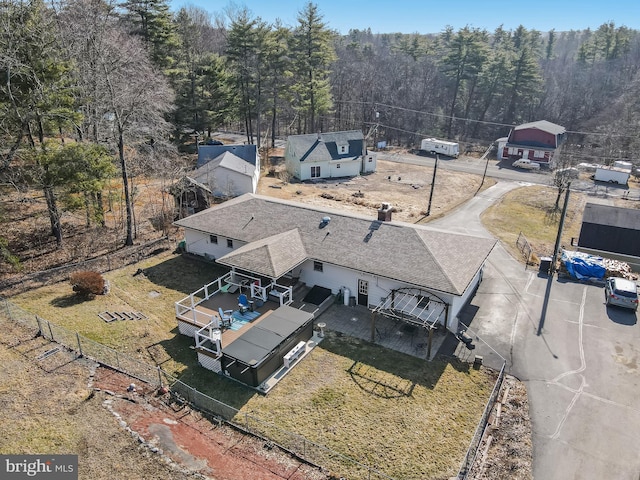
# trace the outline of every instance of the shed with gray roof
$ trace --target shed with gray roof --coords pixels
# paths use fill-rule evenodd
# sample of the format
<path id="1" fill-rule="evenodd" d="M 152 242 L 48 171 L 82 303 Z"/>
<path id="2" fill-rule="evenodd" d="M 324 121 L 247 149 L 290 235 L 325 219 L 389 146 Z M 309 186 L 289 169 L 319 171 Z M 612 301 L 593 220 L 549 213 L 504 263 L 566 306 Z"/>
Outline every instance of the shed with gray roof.
<path id="1" fill-rule="evenodd" d="M 215 197 L 229 198 L 241 195 L 245 193 L 256 193 L 260 172 L 260 161 L 255 145 L 207 145 L 199 147 L 198 166 L 196 170 L 189 175 L 196 182 L 207 186 Z"/>

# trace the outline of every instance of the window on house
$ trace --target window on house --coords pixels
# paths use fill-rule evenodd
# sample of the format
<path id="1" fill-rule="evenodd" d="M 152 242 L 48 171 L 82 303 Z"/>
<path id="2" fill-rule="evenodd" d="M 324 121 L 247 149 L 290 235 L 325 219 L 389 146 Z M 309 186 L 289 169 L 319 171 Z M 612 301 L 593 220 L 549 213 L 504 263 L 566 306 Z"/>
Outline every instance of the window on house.
<path id="1" fill-rule="evenodd" d="M 219 243 L 218 242 L 218 239 L 216 235 L 210 235 L 209 238 L 210 243 L 215 244 Z"/>
<path id="2" fill-rule="evenodd" d="M 340 168 L 340 164 L 336 164 L 336 168 Z"/>
<path id="3" fill-rule="evenodd" d="M 233 248 L 233 240 L 231 239 L 227 239 L 227 247 L 232 248 Z"/>
<path id="4" fill-rule="evenodd" d="M 368 162 L 371 163 L 373 159 L 372 157 L 368 157 Z"/>
<path id="5" fill-rule="evenodd" d="M 320 167 L 321 166 L 312 166 L 311 169 L 311 178 L 317 178 L 321 176 Z"/>
<path id="6" fill-rule="evenodd" d="M 323 264 L 322 262 L 314 261 L 314 271 L 323 272 Z"/>
<path id="7" fill-rule="evenodd" d="M 348 153 L 348 145 L 340 145 L 339 148 L 339 152 L 340 154 L 344 154 Z"/>

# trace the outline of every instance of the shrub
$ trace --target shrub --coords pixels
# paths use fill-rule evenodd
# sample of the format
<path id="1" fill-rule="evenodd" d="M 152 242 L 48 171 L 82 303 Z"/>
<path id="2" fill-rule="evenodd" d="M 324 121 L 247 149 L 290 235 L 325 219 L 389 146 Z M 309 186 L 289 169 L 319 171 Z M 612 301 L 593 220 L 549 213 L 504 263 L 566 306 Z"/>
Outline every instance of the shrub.
<path id="1" fill-rule="evenodd" d="M 81 296 L 90 297 L 104 294 L 105 290 L 105 281 L 100 273 L 93 271 L 79 271 L 72 274 L 69 279 L 74 292 Z"/>

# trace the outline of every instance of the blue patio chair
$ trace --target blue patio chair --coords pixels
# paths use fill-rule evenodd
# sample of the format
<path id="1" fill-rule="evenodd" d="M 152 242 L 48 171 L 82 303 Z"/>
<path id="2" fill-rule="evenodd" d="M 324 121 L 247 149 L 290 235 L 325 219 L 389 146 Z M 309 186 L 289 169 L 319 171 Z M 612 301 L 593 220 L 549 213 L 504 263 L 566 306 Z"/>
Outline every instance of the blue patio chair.
<path id="1" fill-rule="evenodd" d="M 241 294 L 238 298 L 238 303 L 239 309 L 241 314 L 244 313 L 249 310 L 252 310 L 252 303 L 254 302 L 249 301 L 246 295 L 245 294 Z"/>
<path id="2" fill-rule="evenodd" d="M 219 312 L 221 323 L 223 327 L 229 327 L 231 324 L 233 320 L 232 314 L 234 310 L 223 310 L 223 309 L 219 307 Z"/>

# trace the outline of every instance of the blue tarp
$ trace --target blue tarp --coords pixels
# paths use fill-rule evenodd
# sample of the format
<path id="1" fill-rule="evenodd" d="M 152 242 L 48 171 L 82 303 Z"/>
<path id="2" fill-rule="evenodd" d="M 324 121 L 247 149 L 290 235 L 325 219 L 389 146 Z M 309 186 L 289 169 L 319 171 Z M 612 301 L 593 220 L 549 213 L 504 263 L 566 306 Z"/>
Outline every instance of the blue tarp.
<path id="1" fill-rule="evenodd" d="M 580 252 L 563 250 L 561 259 L 570 275 L 580 280 L 585 279 L 604 279 L 606 271 L 602 257 L 587 254 Z"/>

